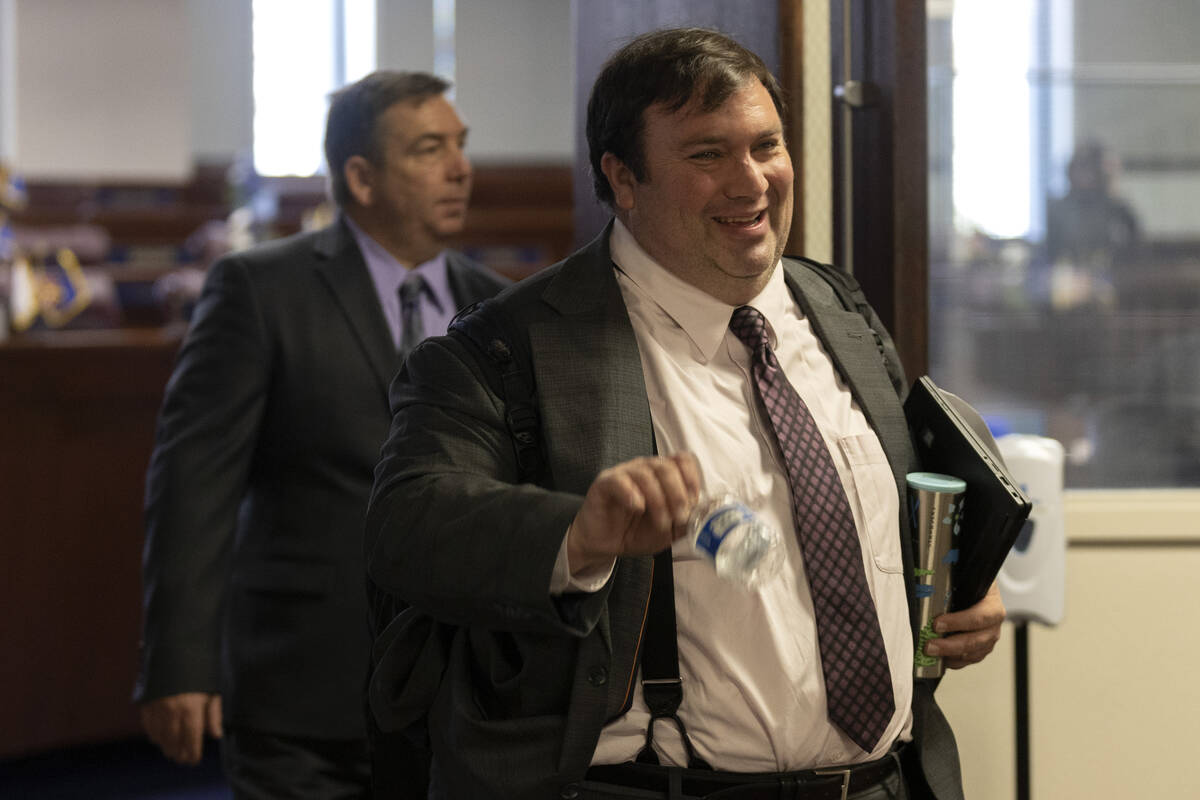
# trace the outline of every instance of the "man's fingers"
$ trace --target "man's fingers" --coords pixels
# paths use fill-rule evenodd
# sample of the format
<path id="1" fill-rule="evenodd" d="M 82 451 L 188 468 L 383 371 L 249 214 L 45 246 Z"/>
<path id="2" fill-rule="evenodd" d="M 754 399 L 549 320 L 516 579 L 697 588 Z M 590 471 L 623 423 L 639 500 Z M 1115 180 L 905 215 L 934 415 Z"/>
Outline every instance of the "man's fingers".
<path id="1" fill-rule="evenodd" d="M 697 458 L 691 452 L 682 452 L 671 457 L 677 468 L 684 487 L 684 494 L 687 507 L 685 516 L 690 515 L 692 509 L 698 501 L 702 485 L 701 472 Z"/>
<path id="2" fill-rule="evenodd" d="M 189 713 L 182 718 L 179 732 L 178 755 L 177 760 L 181 763 L 191 765 L 199 763 L 203 749 L 204 721 L 202 713 L 195 713 L 196 709 L 189 709 Z"/>
<path id="3" fill-rule="evenodd" d="M 631 466 L 631 473 L 646 500 L 645 516 L 655 531 L 668 535 L 681 516 L 686 516 L 686 492 L 677 467 L 670 461 L 663 459 L 643 459 Z"/>
<path id="4" fill-rule="evenodd" d="M 993 583 L 988 592 L 978 603 L 964 610 L 941 615 L 934 622 L 935 631 L 940 634 L 975 631 L 999 626 L 1005 620 L 1006 612 L 997 584 Z"/>
<path id="5" fill-rule="evenodd" d="M 214 695 L 209 700 L 206 706 L 206 729 L 208 734 L 214 738 L 219 739 L 223 737 L 223 718 L 222 701 L 220 695 Z"/>
<path id="6" fill-rule="evenodd" d="M 198 763 L 202 754 L 206 720 L 213 721 L 210 707 L 215 696 L 203 693 L 185 693 L 156 699 L 143 704 L 141 711 L 142 724 L 151 740 L 161 749 L 165 756 L 174 761 L 185 764 Z M 215 723 L 220 728 L 219 697 L 215 697 L 217 705 Z"/>
<path id="7" fill-rule="evenodd" d="M 615 468 L 601 473 L 596 483 L 598 502 L 619 510 L 631 517 L 635 517 L 645 512 L 646 500 L 635 478 L 626 471 Z"/>
<path id="8" fill-rule="evenodd" d="M 943 658 L 947 667 L 955 669 L 981 661 L 990 653 L 999 640 L 1006 613 L 997 584 L 993 583 L 985 597 L 976 604 L 965 610 L 941 615 L 934 622 L 934 628 L 937 633 L 946 635 L 928 642 L 925 649 L 927 655 Z"/>
<path id="9" fill-rule="evenodd" d="M 986 600 L 977 605 L 965 610 L 941 615 L 935 622 L 935 629 L 938 633 L 949 634 L 961 632 L 968 632 L 996 626 L 1003 622 L 1005 615 L 1003 607 L 983 606 Z"/>
<path id="10" fill-rule="evenodd" d="M 989 655 L 1000 638 L 1000 625 L 986 630 L 951 635 L 944 638 L 932 639 L 926 644 L 925 651 L 928 655 L 945 659 L 948 667 L 955 668 L 979 662 Z"/>
<path id="11" fill-rule="evenodd" d="M 568 551 L 572 569 L 581 569 L 602 558 L 624 555 L 644 555 L 661 551 L 686 532 L 686 523 L 698 497 L 700 488 L 700 469 L 692 454 L 677 454 L 669 457 L 641 457 L 619 464 L 600 473 L 589 489 L 584 501 L 570 528 Z"/>

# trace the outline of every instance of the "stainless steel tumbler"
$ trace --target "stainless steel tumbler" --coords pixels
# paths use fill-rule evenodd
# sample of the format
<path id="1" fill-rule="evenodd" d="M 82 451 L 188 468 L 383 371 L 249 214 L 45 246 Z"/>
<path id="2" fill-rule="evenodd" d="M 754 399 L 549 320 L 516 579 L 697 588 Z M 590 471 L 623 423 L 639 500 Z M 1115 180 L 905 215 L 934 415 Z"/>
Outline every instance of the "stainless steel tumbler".
<path id="1" fill-rule="evenodd" d="M 959 522 L 966 492 L 966 483 L 958 478 L 938 473 L 914 472 L 906 476 L 909 492 L 909 507 L 918 541 L 914 571 L 920 628 L 914 660 L 914 677 L 919 678 L 936 678 L 942 675 L 944 668 L 941 658 L 924 655 L 925 643 L 938 636 L 931 627 L 934 619 L 950 607 L 953 568 L 958 559 Z"/>

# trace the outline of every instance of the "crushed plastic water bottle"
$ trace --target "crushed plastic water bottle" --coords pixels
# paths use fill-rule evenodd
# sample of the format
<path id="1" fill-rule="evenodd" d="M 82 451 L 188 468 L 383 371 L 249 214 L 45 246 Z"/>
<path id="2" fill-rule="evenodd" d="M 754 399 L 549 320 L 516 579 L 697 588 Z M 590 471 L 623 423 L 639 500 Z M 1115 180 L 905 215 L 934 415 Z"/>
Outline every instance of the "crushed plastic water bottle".
<path id="1" fill-rule="evenodd" d="M 688 527 L 694 549 L 713 563 L 719 576 L 750 589 L 758 588 L 777 575 L 784 561 L 784 545 L 780 532 L 731 493 L 720 493 L 702 496 L 690 516 Z"/>

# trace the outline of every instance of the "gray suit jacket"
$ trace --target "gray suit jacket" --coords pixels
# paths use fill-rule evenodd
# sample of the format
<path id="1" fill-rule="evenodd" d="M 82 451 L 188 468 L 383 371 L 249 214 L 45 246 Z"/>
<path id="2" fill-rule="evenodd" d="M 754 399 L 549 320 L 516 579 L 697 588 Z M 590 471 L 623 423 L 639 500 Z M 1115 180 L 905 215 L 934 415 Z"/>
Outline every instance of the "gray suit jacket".
<path id="1" fill-rule="evenodd" d="M 362 528 L 375 462 L 391 421 L 386 389 L 401 364 L 370 274 L 350 230 L 340 221 L 325 229 L 272 242 L 227 256 L 212 266 L 165 395 L 146 484 L 143 653 L 135 700 L 191 691 L 222 693 L 226 722 L 266 732 L 322 739 L 363 737 L 362 694 L 370 647 L 362 559 Z M 449 281 L 456 300 L 463 306 L 495 294 L 506 282 L 457 253 L 448 253 Z"/>
<path id="2" fill-rule="evenodd" d="M 367 524 L 367 563 L 371 580 L 413 605 L 376 643 L 377 666 L 371 685 L 371 708 L 384 727 L 402 728 L 429 709 L 429 731 L 434 757 L 431 797 L 565 797 L 587 768 L 603 725 L 627 708 L 650 585 L 651 558 L 622 558 L 600 592 L 551 597 L 547 589 L 562 538 L 598 471 L 654 450 L 652 424 L 635 336 L 608 256 L 608 231 L 582 251 L 498 296 L 498 306 L 531 357 L 546 468 L 539 486 L 514 485 L 518 472 L 499 385 L 471 347 L 453 336 L 428 340 L 411 355 L 392 392 L 394 424 L 379 467 Z M 825 280 L 797 262 L 785 261 L 788 284 L 883 443 L 903 498 L 905 474 L 915 466 L 901 406 L 863 316 L 844 310 Z M 920 749 L 939 799 L 961 797 L 954 739 L 932 700 L 932 687 L 919 687 L 915 704 Z M 912 563 L 907 513 L 900 520 L 907 575 Z"/>

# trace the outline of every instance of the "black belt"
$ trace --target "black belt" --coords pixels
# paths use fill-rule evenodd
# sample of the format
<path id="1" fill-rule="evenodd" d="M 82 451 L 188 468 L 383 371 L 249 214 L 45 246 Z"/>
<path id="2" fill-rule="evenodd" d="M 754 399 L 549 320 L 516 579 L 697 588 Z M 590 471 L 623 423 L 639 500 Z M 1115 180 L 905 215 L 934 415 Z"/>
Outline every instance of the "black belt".
<path id="1" fill-rule="evenodd" d="M 844 800 L 850 795 L 876 786 L 899 771 L 901 751 L 897 749 L 883 758 L 869 762 L 832 768 L 778 773 L 731 773 L 634 763 L 592 766 L 586 774 L 587 781 L 659 792 L 666 796 L 739 800 Z"/>

